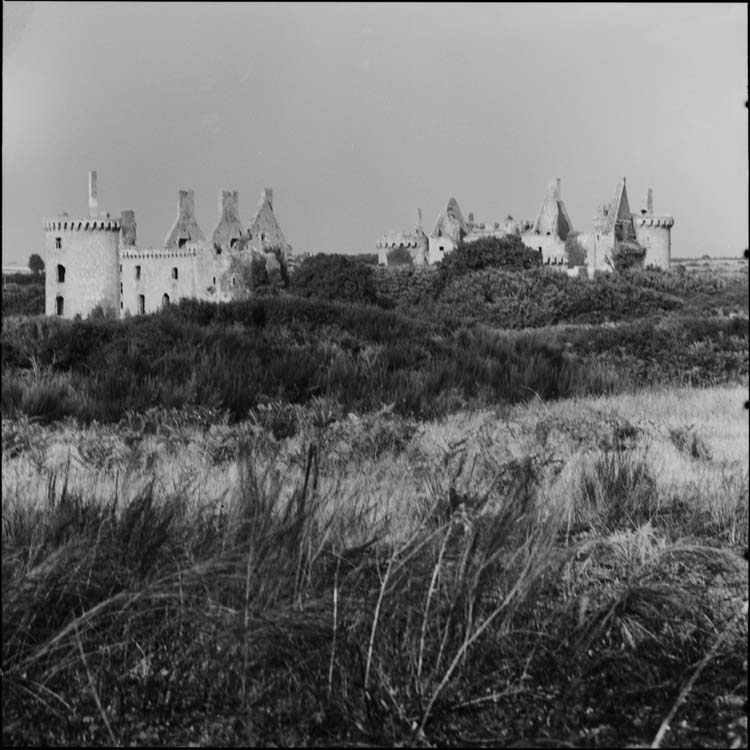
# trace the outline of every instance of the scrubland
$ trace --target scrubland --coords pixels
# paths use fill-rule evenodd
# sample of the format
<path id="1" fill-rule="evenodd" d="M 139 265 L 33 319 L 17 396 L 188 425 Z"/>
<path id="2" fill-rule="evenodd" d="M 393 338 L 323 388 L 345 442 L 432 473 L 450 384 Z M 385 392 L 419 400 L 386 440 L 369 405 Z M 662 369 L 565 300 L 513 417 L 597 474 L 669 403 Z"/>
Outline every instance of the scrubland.
<path id="1" fill-rule="evenodd" d="M 737 288 L 703 285 L 701 306 L 740 309 L 733 317 L 680 308 L 671 289 L 647 315 L 633 315 L 609 279 L 590 303 L 610 317 L 611 325 L 576 322 L 512 331 L 445 313 L 404 315 L 413 298 L 391 310 L 282 295 L 222 306 L 187 303 L 148 318 L 119 321 L 3 320 L 2 410 L 3 570 L 3 744 L 125 744 L 394 746 L 746 747 L 748 532 L 748 331 Z M 488 284 L 481 268 L 467 273 L 466 288 Z"/>

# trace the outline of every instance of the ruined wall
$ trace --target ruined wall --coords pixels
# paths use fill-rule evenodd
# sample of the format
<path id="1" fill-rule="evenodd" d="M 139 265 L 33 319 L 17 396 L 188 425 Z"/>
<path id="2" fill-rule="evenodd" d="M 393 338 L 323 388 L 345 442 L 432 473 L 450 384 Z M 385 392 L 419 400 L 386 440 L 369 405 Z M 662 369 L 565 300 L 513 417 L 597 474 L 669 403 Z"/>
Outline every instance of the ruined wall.
<path id="1" fill-rule="evenodd" d="M 206 240 L 195 218 L 195 205 L 194 190 L 179 190 L 178 198 L 177 216 L 173 225 L 165 239 L 164 247 L 168 249 L 179 249 L 188 244 Z"/>
<path id="2" fill-rule="evenodd" d="M 544 263 L 554 265 L 564 262 L 565 258 L 565 241 L 555 235 L 538 234 L 532 231 L 521 234 L 521 239 L 526 246 L 534 250 L 540 250 L 541 248 Z"/>
<path id="3" fill-rule="evenodd" d="M 238 191 L 222 191 L 219 197 L 219 220 L 211 236 L 214 249 L 219 249 L 223 252 L 232 250 L 242 239 L 244 232 L 238 209 L 239 197 Z"/>
<path id="4" fill-rule="evenodd" d="M 115 219 L 74 219 L 65 216 L 44 222 L 45 238 L 45 314 L 58 315 L 58 298 L 62 299 L 62 317 L 71 318 L 78 314 L 85 317 L 97 306 L 116 313 L 119 306 L 119 256 L 120 222 Z M 64 282 L 58 274 L 58 265 L 64 269 Z"/>
<path id="5" fill-rule="evenodd" d="M 388 266 L 388 256 L 394 249 L 403 248 L 409 252 L 413 264 L 417 266 L 425 265 L 427 261 L 429 243 L 427 236 L 423 233 L 419 234 L 415 233 L 397 232 L 383 234 L 377 239 L 376 244 L 379 265 L 384 266 Z"/>
<path id="6" fill-rule="evenodd" d="M 596 231 L 591 232 L 581 232 L 577 237 L 578 241 L 587 252 L 587 268 L 590 275 L 595 271 L 609 271 L 613 270 L 610 264 L 612 252 L 614 244 L 614 236 L 612 232 L 608 233 L 603 233 Z"/>
<path id="7" fill-rule="evenodd" d="M 260 201 L 255 215 L 247 229 L 246 234 L 249 248 L 264 251 L 269 248 L 276 247 L 281 247 L 285 255 L 291 253 L 291 247 L 287 242 L 273 212 L 273 191 L 266 187 Z"/>
<path id="8" fill-rule="evenodd" d="M 428 263 L 433 264 L 440 262 L 445 255 L 453 251 L 457 245 L 450 237 L 446 236 L 429 236 Z"/>
<path id="9" fill-rule="evenodd" d="M 181 297 L 200 297 L 196 283 L 196 258 L 198 251 L 196 245 L 177 250 L 155 249 L 136 250 L 132 249 L 123 249 L 120 255 L 122 292 L 121 307 L 121 315 L 157 312 L 163 306 L 165 293 L 168 297 L 170 303 L 177 303 Z M 177 279 L 174 278 L 173 269 L 177 269 Z M 143 309 L 138 301 L 143 296 Z"/>

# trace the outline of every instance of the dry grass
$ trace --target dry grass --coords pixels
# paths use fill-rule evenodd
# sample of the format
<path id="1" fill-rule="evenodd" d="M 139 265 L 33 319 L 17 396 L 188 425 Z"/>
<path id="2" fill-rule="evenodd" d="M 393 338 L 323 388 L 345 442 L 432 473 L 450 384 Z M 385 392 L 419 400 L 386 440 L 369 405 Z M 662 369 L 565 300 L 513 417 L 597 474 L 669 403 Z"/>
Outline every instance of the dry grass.
<path id="1" fill-rule="evenodd" d="M 606 746 L 747 744 L 740 719 L 746 689 L 747 621 L 740 608 L 747 589 L 747 565 L 737 553 L 747 546 L 748 426 L 743 407 L 746 388 L 664 391 L 459 413 L 438 422 L 416 423 L 388 412 L 352 417 L 325 400 L 297 410 L 295 437 L 273 437 L 288 415 L 283 406 L 252 423 L 230 426 L 216 414 L 191 421 L 177 415 L 113 426 L 3 422 L 3 738 L 5 744 L 178 744 L 389 745 L 405 743 Z M 671 436 L 677 429 L 698 435 L 707 453 L 680 450 Z"/>

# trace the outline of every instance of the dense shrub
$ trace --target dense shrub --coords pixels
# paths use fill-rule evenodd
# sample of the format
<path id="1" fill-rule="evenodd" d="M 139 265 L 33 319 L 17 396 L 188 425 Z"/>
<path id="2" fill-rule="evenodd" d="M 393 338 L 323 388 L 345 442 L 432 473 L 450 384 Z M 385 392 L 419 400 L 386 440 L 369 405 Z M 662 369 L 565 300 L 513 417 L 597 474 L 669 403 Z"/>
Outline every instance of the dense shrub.
<path id="1" fill-rule="evenodd" d="M 501 238 L 487 237 L 468 243 L 462 243 L 452 252 L 445 256 L 438 266 L 440 274 L 445 284 L 451 279 L 465 274 L 469 272 L 487 268 L 505 268 L 518 270 L 527 269 L 542 265 L 542 255 L 538 251 L 528 248 L 518 235 L 513 234 Z"/>
<path id="2" fill-rule="evenodd" d="M 403 265 L 413 265 L 413 260 L 411 254 L 408 249 L 402 246 L 392 248 L 386 255 L 388 265 L 394 266 Z"/>
<path id="3" fill-rule="evenodd" d="M 376 304 L 377 298 L 371 267 L 342 255 L 319 254 L 305 259 L 293 275 L 290 282 L 290 290 L 293 294 L 304 297 L 314 297 L 330 300 L 338 300 L 353 303 Z"/>
<path id="4" fill-rule="evenodd" d="M 377 266 L 379 262 L 377 253 L 362 253 L 360 254 L 354 254 L 349 256 L 354 260 L 366 264 L 366 265 Z"/>
<path id="5" fill-rule="evenodd" d="M 572 268 L 578 266 L 583 266 L 587 264 L 587 252 L 585 248 L 581 243 L 579 237 L 581 233 L 577 231 L 571 231 L 568 235 L 565 241 L 565 256 L 567 259 L 567 267 Z"/>
<path id="6" fill-rule="evenodd" d="M 45 308 L 45 290 L 44 283 L 28 283 L 24 281 L 23 284 L 9 284 L 2 289 L 2 318 L 17 315 L 28 316 L 44 314 Z"/>
<path id="7" fill-rule="evenodd" d="M 515 402 L 538 396 L 545 399 L 618 391 L 650 383 L 706 384 L 741 380 L 748 375 L 748 319 L 691 317 L 642 319 L 612 327 L 547 328 L 538 331 L 500 332 L 475 324 L 450 328 L 373 307 L 278 296 L 219 304 L 186 300 L 154 315 L 122 320 L 105 319 L 73 321 L 50 318 L 7 319 L 2 333 L 3 413 L 25 413 L 47 419 L 75 416 L 87 420 L 118 421 L 126 411 L 191 406 L 225 410 L 236 419 L 244 419 L 257 405 L 271 401 L 302 404 L 317 396 L 330 398 L 347 411 L 363 412 L 391 403 L 398 414 L 433 418 L 473 403 Z"/>
<path id="8" fill-rule="evenodd" d="M 384 267 L 377 268 L 374 276 L 377 292 L 381 300 L 385 298 L 393 301 L 396 306 L 417 306 L 435 298 L 439 290 L 439 276 L 436 267 L 427 265 L 421 266 L 406 265 L 408 266 Z"/>
<path id="9" fill-rule="evenodd" d="M 41 273 L 13 273 L 3 274 L 3 280 L 5 285 L 10 286 L 14 285 L 23 286 L 40 286 L 44 289 L 45 281 L 45 274 L 43 270 Z"/>
<path id="10" fill-rule="evenodd" d="M 612 252 L 612 263 L 614 270 L 620 272 L 643 267 L 646 249 L 635 241 L 623 241 L 616 244 Z"/>

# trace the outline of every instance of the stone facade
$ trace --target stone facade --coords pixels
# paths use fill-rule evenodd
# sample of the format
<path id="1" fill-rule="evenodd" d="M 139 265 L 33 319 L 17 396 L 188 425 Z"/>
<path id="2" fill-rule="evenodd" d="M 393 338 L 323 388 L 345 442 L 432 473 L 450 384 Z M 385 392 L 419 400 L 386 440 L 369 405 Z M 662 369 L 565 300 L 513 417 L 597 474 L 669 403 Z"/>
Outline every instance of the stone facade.
<path id="1" fill-rule="evenodd" d="M 409 248 L 416 248 L 416 242 L 427 243 L 427 263 L 432 264 L 440 262 L 445 255 L 455 249 L 460 242 L 469 243 L 485 237 L 503 237 L 513 233 L 519 235 L 526 246 L 541 252 L 545 264 L 563 269 L 568 265 L 566 242 L 574 228 L 561 196 L 560 177 L 549 182 L 544 199 L 534 221 L 516 220 L 509 216 L 502 222 L 476 222 L 471 212 L 465 221 L 456 200 L 452 197 L 440 215 L 432 232 L 427 238 L 413 233 L 397 232 L 382 234 L 376 241 L 380 265 L 388 265 L 388 249 L 402 245 Z M 613 199 L 599 208 L 593 222 L 593 231 L 576 233 L 578 241 L 587 253 L 586 271 L 576 271 L 576 275 L 587 275 L 594 271 L 612 270 L 612 256 L 616 251 L 630 248 L 645 250 L 644 264 L 669 269 L 671 254 L 671 229 L 675 220 L 667 214 L 654 215 L 652 193 L 649 189 L 648 206 L 638 214 L 631 214 L 624 177 L 618 182 Z M 413 253 L 415 266 L 417 253 Z"/>
<path id="2" fill-rule="evenodd" d="M 618 182 L 613 199 L 609 203 L 601 205 L 593 219 L 593 231 L 579 234 L 578 239 L 587 252 L 587 264 L 589 272 L 613 270 L 612 255 L 617 251 L 630 246 L 645 249 L 643 265 L 660 267 L 668 271 L 671 260 L 671 228 L 674 223 L 673 217 L 665 214 L 656 216 L 653 212 L 653 194 L 650 188 L 648 192 L 647 208 L 642 210 L 640 214 L 632 213 L 629 204 L 625 177 Z"/>
<path id="3" fill-rule="evenodd" d="M 429 249 L 429 240 L 422 227 L 422 212 L 419 208 L 416 230 L 409 232 L 389 232 L 379 236 L 376 241 L 376 247 L 378 255 L 378 264 L 384 266 L 389 264 L 389 256 L 396 251 L 406 251 L 411 256 L 412 264 L 416 266 L 426 265 Z"/>
<path id="4" fill-rule="evenodd" d="M 88 315 L 98 306 L 119 316 L 151 313 L 184 297 L 215 301 L 226 301 L 247 295 L 255 259 L 263 262 L 269 275 L 279 277 L 280 263 L 271 249 L 280 247 L 282 262 L 291 251 L 273 213 L 271 190 L 265 189 L 254 219 L 245 232 L 239 216 L 237 191 L 222 191 L 219 197 L 219 218 L 210 240 L 206 239 L 195 217 L 195 200 L 193 190 L 179 190 L 177 216 L 161 248 L 139 249 L 136 244 L 136 225 L 134 212 L 126 209 L 117 220 L 99 212 L 96 172 L 89 174 L 89 219 L 72 219 L 66 213 L 55 219 L 45 220 L 46 314 L 69 318 Z"/>

